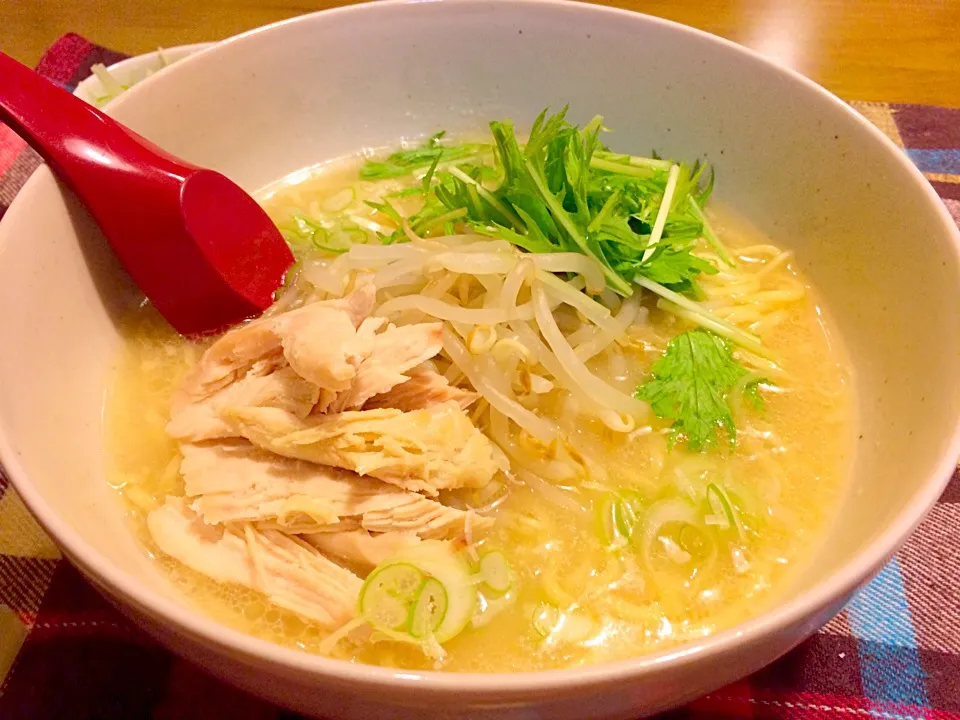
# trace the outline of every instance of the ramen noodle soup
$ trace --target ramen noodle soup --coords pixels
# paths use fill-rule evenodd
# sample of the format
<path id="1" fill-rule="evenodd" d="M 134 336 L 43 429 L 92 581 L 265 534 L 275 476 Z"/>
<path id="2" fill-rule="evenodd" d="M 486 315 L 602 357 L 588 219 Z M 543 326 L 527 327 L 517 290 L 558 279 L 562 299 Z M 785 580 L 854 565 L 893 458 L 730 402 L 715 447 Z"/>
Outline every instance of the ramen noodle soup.
<path id="1" fill-rule="evenodd" d="M 119 490 L 142 545 L 190 601 L 228 626 L 306 652 L 383 666 L 484 672 L 541 670 L 614 660 L 655 652 L 731 627 L 772 604 L 813 556 L 843 497 L 855 434 L 851 369 L 817 294 L 784 248 L 777 247 L 732 214 L 708 203 L 714 177 L 706 165 L 613 153 L 603 145 L 599 117 L 579 129 L 561 115 L 541 115 L 521 143 L 509 121 L 490 123 L 492 140 L 456 143 L 437 135 L 391 153 L 363 153 L 305 170 L 264 190 L 260 199 L 298 258 L 270 311 L 219 337 L 198 342 L 178 336 L 146 305 L 124 324 L 126 343 L 104 407 L 109 481 Z"/>

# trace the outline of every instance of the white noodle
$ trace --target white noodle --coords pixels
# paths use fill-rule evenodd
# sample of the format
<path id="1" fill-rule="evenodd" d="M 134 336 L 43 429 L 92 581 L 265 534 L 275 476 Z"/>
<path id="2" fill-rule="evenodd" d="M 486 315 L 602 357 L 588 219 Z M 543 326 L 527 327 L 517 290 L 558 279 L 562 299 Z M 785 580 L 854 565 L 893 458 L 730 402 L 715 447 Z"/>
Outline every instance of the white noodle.
<path id="1" fill-rule="evenodd" d="M 614 319 L 612 328 L 597 329 L 581 342 L 575 341 L 573 336 L 568 338 L 568 342 L 576 348 L 576 355 L 582 362 L 586 362 L 604 350 L 627 330 L 638 316 L 639 304 L 639 293 L 625 299 L 621 306 L 620 311 Z"/>
<path id="2" fill-rule="evenodd" d="M 466 376 L 477 391 L 481 393 L 491 406 L 504 414 L 537 439 L 547 444 L 557 437 L 556 428 L 548 421 L 535 415 L 517 402 L 508 388 L 503 387 L 505 383 L 492 372 L 486 358 L 473 358 L 462 343 L 448 328 L 443 328 L 443 347 L 454 363 Z"/>
<path id="3" fill-rule="evenodd" d="M 552 382 L 542 376 L 535 374 L 530 374 L 531 393 L 540 394 L 545 394 L 550 392 L 554 386 Z"/>
<path id="4" fill-rule="evenodd" d="M 389 264 L 376 272 L 374 276 L 374 283 L 379 290 L 402 285 L 411 285 L 423 281 L 423 272 L 424 258 L 413 257 Z"/>
<path id="5" fill-rule="evenodd" d="M 506 277 L 501 290 L 500 301 L 500 307 L 515 317 L 519 293 L 524 283 L 534 270 L 533 264 L 529 260 L 525 259 L 520 261 Z"/>
<path id="6" fill-rule="evenodd" d="M 574 308 L 590 321 L 612 334 L 616 335 L 620 332 L 616 324 L 612 320 L 610 310 L 593 300 L 589 296 L 553 275 L 539 270 L 535 276 L 543 285 L 548 294 L 553 295 L 557 300 Z"/>
<path id="7" fill-rule="evenodd" d="M 614 432 L 629 433 L 635 429 L 636 423 L 633 417 L 627 414 L 619 414 L 610 409 L 606 409 L 598 413 L 598 417 L 604 425 Z"/>
<path id="8" fill-rule="evenodd" d="M 346 265 L 345 256 L 341 256 L 332 261 L 325 260 L 314 263 L 306 263 L 300 274 L 303 279 L 318 289 L 336 296 L 341 296 L 345 291 L 348 272 Z"/>
<path id="9" fill-rule="evenodd" d="M 487 353 L 492 349 L 497 341 L 497 332 L 496 327 L 484 326 L 475 326 L 469 332 L 466 337 L 467 343 L 467 348 L 471 354 L 476 355 Z"/>
<path id="10" fill-rule="evenodd" d="M 416 310 L 439 319 L 473 325 L 486 325 L 491 326 L 500 323 L 507 322 L 512 319 L 510 313 L 502 309 L 464 308 L 434 298 L 412 295 L 408 295 L 395 298 L 384 303 L 377 309 L 377 314 L 386 316 L 410 310 Z M 532 316 L 531 307 L 528 303 L 517 308 L 517 317 Z"/>
<path id="11" fill-rule="evenodd" d="M 475 275 L 484 274 L 503 274 L 508 272 L 518 263 L 517 252 L 485 252 L 481 253 L 465 252 L 461 250 L 439 253 L 431 257 L 426 267 L 429 272 L 441 268 L 457 273 L 467 273 Z"/>
<path id="12" fill-rule="evenodd" d="M 518 358 L 520 362 L 530 364 L 534 359 L 533 354 L 529 348 L 513 337 L 507 337 L 498 340 L 491 351 L 498 362 L 505 363 L 512 356 Z"/>
<path id="13" fill-rule="evenodd" d="M 586 511 L 586 506 L 575 499 L 573 495 L 566 492 L 555 485 L 542 479 L 533 473 L 525 470 L 520 470 L 517 474 L 518 478 L 522 480 L 526 486 L 553 504 L 575 512 L 582 512 Z"/>
<path id="14" fill-rule="evenodd" d="M 559 362 L 570 377 L 595 401 L 618 412 L 644 419 L 649 413 L 649 406 L 644 402 L 621 392 L 591 373 L 577 357 L 555 322 L 542 286 L 535 284 L 532 291 L 535 316 L 539 329 Z"/>
<path id="15" fill-rule="evenodd" d="M 569 253 L 536 254 L 532 255 L 533 262 L 537 269 L 553 273 L 560 272 L 572 272 L 582 276 L 586 283 L 587 290 L 590 294 L 597 295 L 604 291 L 606 284 L 601 267 L 597 261 L 582 254 Z"/>
<path id="16" fill-rule="evenodd" d="M 422 249 L 410 243 L 405 243 L 386 245 L 358 244 L 351 245 L 349 252 L 344 255 L 351 268 L 362 268 L 381 267 L 393 261 L 409 259 L 413 257 L 424 257 L 428 254 Z"/>
<path id="17" fill-rule="evenodd" d="M 489 432 L 491 437 L 501 450 L 511 457 L 516 465 L 558 484 L 573 481 L 577 474 L 576 469 L 570 464 L 554 461 L 549 461 L 540 457 L 531 457 L 525 450 L 521 448 L 515 437 L 509 432 L 509 418 L 491 407 L 490 414 Z M 516 484 L 523 484 L 522 482 L 512 481 Z"/>
<path id="18" fill-rule="evenodd" d="M 602 406 L 590 396 L 582 386 L 569 374 L 550 350 L 540 339 L 535 331 L 525 323 L 517 322 L 509 325 L 516 332 L 520 341 L 531 351 L 537 360 L 554 378 L 560 385 L 570 392 L 571 396 L 568 400 L 568 406 L 572 411 L 572 415 L 580 412 L 589 412 L 596 415 L 603 410 Z"/>

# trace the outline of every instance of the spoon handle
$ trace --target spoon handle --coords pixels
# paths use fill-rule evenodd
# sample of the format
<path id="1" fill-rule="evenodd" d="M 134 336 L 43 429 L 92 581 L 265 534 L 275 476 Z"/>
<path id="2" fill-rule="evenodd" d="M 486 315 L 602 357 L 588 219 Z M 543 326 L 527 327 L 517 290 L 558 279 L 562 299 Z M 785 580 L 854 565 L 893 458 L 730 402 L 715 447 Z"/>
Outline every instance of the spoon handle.
<path id="1" fill-rule="evenodd" d="M 267 309 L 294 259 L 281 234 L 261 207 L 241 188 L 219 172 L 190 165 L 166 153 L 85 102 L 44 79 L 7 56 L 0 53 L 0 117 L 37 150 L 86 206 L 125 268 L 155 306 L 179 331 L 189 334 L 216 331 Z"/>
<path id="2" fill-rule="evenodd" d="M 102 213 L 138 193 L 144 181 L 154 186 L 157 181 L 170 186 L 178 185 L 193 168 L 173 158 L 98 110 L 4 54 L 0 52 L 0 121 L 5 122 L 37 151 L 51 167 L 81 198 L 98 220 Z"/>

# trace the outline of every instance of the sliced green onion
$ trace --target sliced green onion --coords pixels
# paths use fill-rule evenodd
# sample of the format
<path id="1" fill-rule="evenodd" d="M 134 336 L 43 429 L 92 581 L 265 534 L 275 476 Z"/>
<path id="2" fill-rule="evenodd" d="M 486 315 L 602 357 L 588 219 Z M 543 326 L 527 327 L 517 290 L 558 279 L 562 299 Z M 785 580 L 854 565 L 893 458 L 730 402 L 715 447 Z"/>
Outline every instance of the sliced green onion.
<path id="1" fill-rule="evenodd" d="M 425 540 L 406 548 L 393 559 L 394 563 L 404 563 L 412 565 L 421 571 L 423 575 L 433 577 L 443 586 L 447 599 L 447 608 L 440 624 L 430 636 L 437 643 L 443 643 L 459 634 L 469 625 L 477 605 L 477 590 L 472 580 L 469 565 L 462 553 L 457 552 L 449 542 L 429 540 Z"/>
<path id="2" fill-rule="evenodd" d="M 541 603 L 535 608 L 532 619 L 532 629 L 539 635 L 544 638 L 549 636 L 560 621 L 561 614 L 559 610 L 556 606 L 546 603 Z"/>
<path id="3" fill-rule="evenodd" d="M 640 538 L 642 552 L 648 568 L 653 568 L 653 557 L 654 543 L 660 535 L 663 527 L 671 523 L 677 523 L 697 527 L 698 518 L 693 506 L 678 497 L 659 501 L 650 506 L 643 518 L 643 532 Z"/>
<path id="4" fill-rule="evenodd" d="M 609 548 L 616 549 L 624 547 L 631 538 L 638 524 L 643 503 L 639 493 L 629 490 L 625 490 L 609 495 L 597 504 L 597 517 L 598 531 L 602 540 Z"/>
<path id="5" fill-rule="evenodd" d="M 417 567 L 408 563 L 392 563 L 376 568 L 366 580 L 359 594 L 359 612 L 374 629 L 395 631 L 407 626 L 411 617 L 412 607 L 425 580 L 424 575 Z"/>
<path id="6" fill-rule="evenodd" d="M 726 494 L 718 485 L 711 483 L 707 487 L 706 492 L 706 496 L 709 503 L 714 514 L 714 517 L 723 521 L 722 523 L 711 523 L 709 518 L 705 519 L 708 524 L 717 524 L 725 529 L 734 528 L 738 537 L 742 538 L 742 528 L 733 506 Z"/>
<path id="7" fill-rule="evenodd" d="M 294 228 L 283 228 L 282 233 L 287 242 L 296 245 L 305 240 L 311 243 L 315 249 L 334 254 L 340 254 L 347 251 L 350 247 L 331 242 L 331 234 L 329 230 L 315 221 L 295 213 L 292 217 Z M 360 241 L 366 241 L 365 233 Z"/>
<path id="8" fill-rule="evenodd" d="M 623 543 L 623 539 L 618 536 L 618 530 L 616 520 L 616 508 L 617 500 L 612 496 L 606 497 L 596 505 L 597 532 L 602 542 L 607 546 L 613 548 L 622 547 Z"/>
<path id="9" fill-rule="evenodd" d="M 596 631 L 596 623 L 589 617 L 578 613 L 562 612 L 555 606 L 547 603 L 540 603 L 534 610 L 532 625 L 535 632 L 542 637 L 547 645 L 568 644 L 581 643 Z"/>
<path id="10" fill-rule="evenodd" d="M 348 236 L 350 245 L 359 244 L 366 244 L 369 238 L 369 231 L 361 226 L 351 221 L 341 223 L 340 230 Z M 349 249 L 349 245 L 341 250 L 335 250 L 335 252 L 343 252 Z"/>
<path id="11" fill-rule="evenodd" d="M 345 210 L 356 201 L 356 190 L 352 185 L 339 191 L 321 201 L 322 209 L 332 212 L 341 212 Z"/>
<path id="12" fill-rule="evenodd" d="M 667 557 L 676 564 L 683 565 L 689 562 L 693 558 L 690 554 L 681 548 L 679 544 L 671 538 L 666 536 L 659 536 L 658 539 L 662 546 Z"/>
<path id="13" fill-rule="evenodd" d="M 621 497 L 616 506 L 617 510 L 615 517 L 616 524 L 619 531 L 622 536 L 629 539 L 632 535 L 638 521 L 638 515 L 632 503 Z"/>
<path id="14" fill-rule="evenodd" d="M 316 232 L 323 229 L 321 225 L 299 214 L 293 214 L 292 219 L 296 227 L 297 232 L 306 239 L 312 239 Z"/>
<path id="15" fill-rule="evenodd" d="M 503 553 L 496 551 L 485 554 L 480 561 L 479 573 L 485 586 L 497 594 L 507 593 L 512 584 L 511 572 L 510 567 Z"/>
<path id="16" fill-rule="evenodd" d="M 622 501 L 632 506 L 632 508 L 637 514 L 649 502 L 640 491 L 630 488 L 617 490 L 617 494 L 622 500 Z"/>
<path id="17" fill-rule="evenodd" d="M 410 617 L 409 632 L 412 637 L 419 639 L 435 633 L 440 627 L 446 615 L 448 607 L 448 597 L 445 587 L 435 578 L 428 578 L 422 584 L 416 598 L 413 611 Z"/>
<path id="18" fill-rule="evenodd" d="M 749 561 L 746 557 L 742 548 L 738 547 L 734 547 L 731 551 L 731 558 L 734 569 L 738 574 L 742 574 L 748 571 L 750 567 Z"/>

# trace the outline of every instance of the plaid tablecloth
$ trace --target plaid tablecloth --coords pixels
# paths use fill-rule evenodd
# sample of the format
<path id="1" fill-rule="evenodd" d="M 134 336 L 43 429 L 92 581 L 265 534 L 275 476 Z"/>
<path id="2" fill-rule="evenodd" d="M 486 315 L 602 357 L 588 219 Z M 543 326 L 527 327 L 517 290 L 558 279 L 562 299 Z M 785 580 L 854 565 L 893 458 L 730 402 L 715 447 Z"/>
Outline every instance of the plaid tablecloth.
<path id="1" fill-rule="evenodd" d="M 938 504 L 896 557 L 830 624 L 792 653 L 748 679 L 711 694 L 668 716 L 675 718 L 879 718 L 883 720 L 960 720 L 960 478 L 956 474 Z M 165 652 L 133 627 L 80 578 L 32 519 L 19 498 L 0 473 L 0 720 L 94 720 L 229 718 L 233 720 L 294 720 L 292 716 L 216 681 L 196 667 Z M 854 102 L 855 107 L 897 143 L 928 178 L 960 225 L 960 109 Z M 96 62 L 112 63 L 122 56 L 69 34 L 53 45 L 38 65 L 39 72 L 72 89 Z M 39 161 L 7 127 L 0 125 L 0 217 Z"/>

